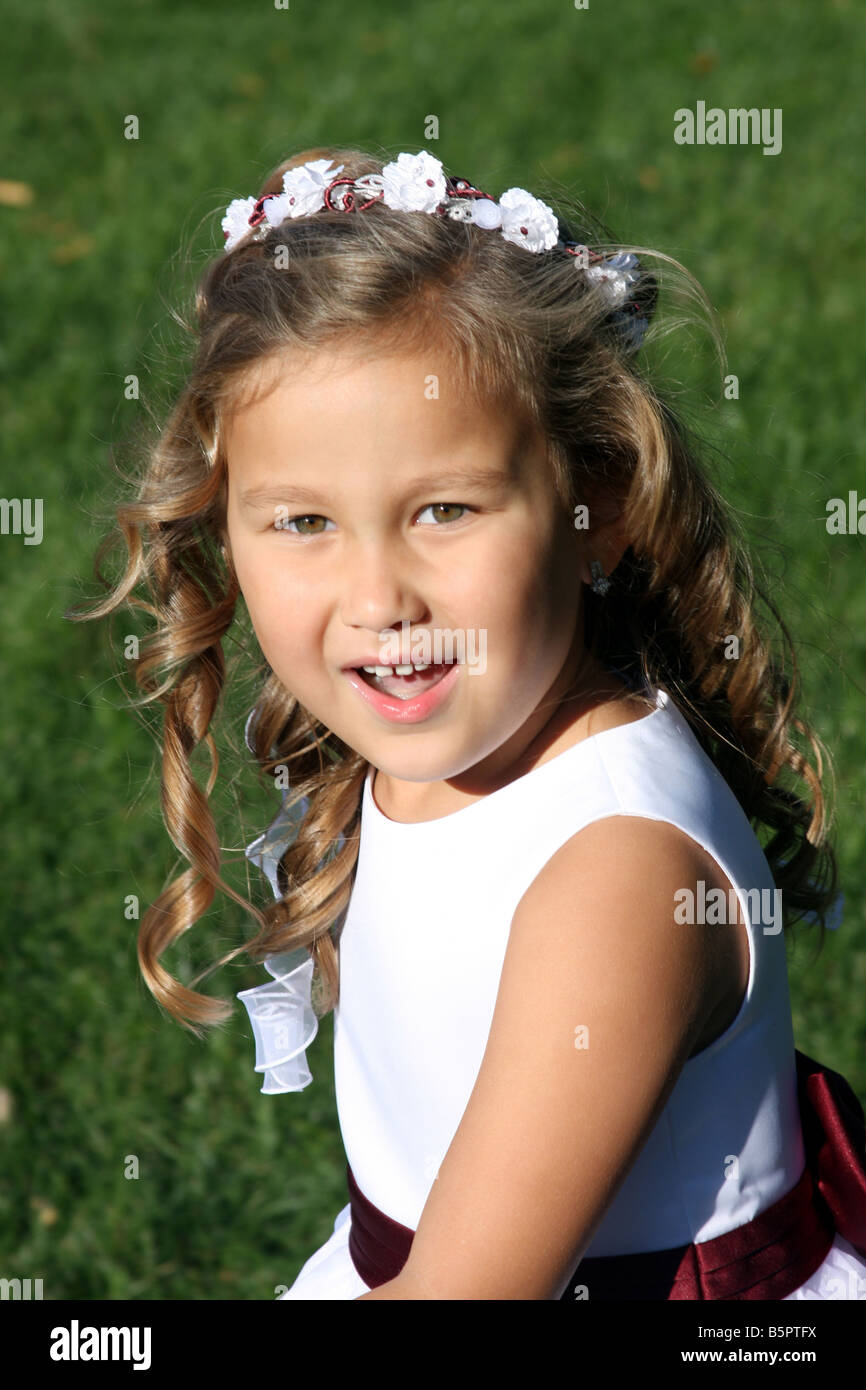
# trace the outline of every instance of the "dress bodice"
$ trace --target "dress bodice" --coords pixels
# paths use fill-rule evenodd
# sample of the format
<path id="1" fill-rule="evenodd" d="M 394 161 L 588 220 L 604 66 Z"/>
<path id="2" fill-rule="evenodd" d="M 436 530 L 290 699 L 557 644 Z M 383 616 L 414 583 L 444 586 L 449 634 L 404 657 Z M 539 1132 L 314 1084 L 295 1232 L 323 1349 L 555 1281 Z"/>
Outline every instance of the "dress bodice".
<path id="1" fill-rule="evenodd" d="M 592 735 L 489 795 L 437 820 L 409 823 L 391 821 L 375 805 L 371 770 L 364 783 L 358 865 L 349 909 L 339 938 L 340 994 L 334 1025 L 337 1106 L 347 1159 L 361 1188 L 383 1213 L 415 1230 L 429 1191 L 470 1097 L 486 1047 L 512 918 L 522 896 L 556 850 L 589 823 L 606 816 L 628 814 L 669 822 L 697 841 L 716 861 L 737 892 L 747 924 L 750 954 L 749 984 L 737 1016 L 721 1036 L 687 1061 L 650 1136 L 597 1230 L 586 1255 L 634 1253 L 712 1238 L 745 1223 L 793 1187 L 806 1164 L 797 1103 L 794 1047 L 783 932 L 768 910 L 776 889 L 766 857 L 738 801 L 667 692 L 657 690 L 653 711 L 639 720 Z"/>
<path id="2" fill-rule="evenodd" d="M 513 915 L 521 898 L 552 855 L 585 825 L 610 815 L 637 815 L 674 824 L 708 852 L 731 882 L 745 916 L 750 955 L 748 986 L 735 1020 L 717 1039 L 685 1063 L 661 1115 L 593 1237 L 585 1255 L 636 1253 L 710 1239 L 747 1223 L 793 1188 L 805 1168 L 783 931 L 773 911 L 775 886 L 767 860 L 742 808 L 668 693 L 656 689 L 654 710 L 636 721 L 591 735 L 492 793 L 443 818 L 410 824 L 389 820 L 374 802 L 371 768 L 364 783 L 359 853 L 351 900 L 339 938 L 340 997 L 334 1013 L 334 1055 L 337 1107 L 347 1160 L 362 1190 L 381 1212 L 415 1230 L 433 1181 L 462 1117 L 484 1057 Z M 310 1001 L 312 960 L 303 948 L 266 961 L 272 981 L 240 993 L 252 1021 L 265 1093 L 300 1090 L 312 1080 L 304 1052 L 318 1029 Z M 275 867 L 307 807 L 288 807 L 246 850 L 280 896 Z"/>

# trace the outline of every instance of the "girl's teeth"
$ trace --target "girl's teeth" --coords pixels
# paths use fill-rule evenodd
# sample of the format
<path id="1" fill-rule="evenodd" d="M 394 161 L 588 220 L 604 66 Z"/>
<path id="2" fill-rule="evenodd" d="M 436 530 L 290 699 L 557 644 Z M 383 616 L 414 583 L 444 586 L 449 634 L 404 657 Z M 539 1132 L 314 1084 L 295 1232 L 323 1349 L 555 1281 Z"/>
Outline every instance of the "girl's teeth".
<path id="1" fill-rule="evenodd" d="M 425 693 L 445 677 L 446 672 L 453 663 L 404 663 L 393 666 L 377 665 L 360 667 L 368 678 L 368 683 L 381 693 L 404 701 L 414 699 Z"/>
<path id="2" fill-rule="evenodd" d="M 363 671 L 369 674 L 373 674 L 380 677 L 394 675 L 409 675 L 416 671 L 423 671 L 429 668 L 431 663 L 419 663 L 411 664 L 399 665 L 395 667 L 387 666 L 371 665 L 362 667 Z"/>

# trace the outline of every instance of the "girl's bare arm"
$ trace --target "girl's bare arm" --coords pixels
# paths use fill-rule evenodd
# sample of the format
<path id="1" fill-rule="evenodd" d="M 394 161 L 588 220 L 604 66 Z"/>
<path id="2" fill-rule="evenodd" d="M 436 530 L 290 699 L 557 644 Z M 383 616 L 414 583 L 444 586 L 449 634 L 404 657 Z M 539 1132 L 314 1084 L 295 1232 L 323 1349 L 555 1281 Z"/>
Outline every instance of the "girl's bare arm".
<path id="1" fill-rule="evenodd" d="M 718 972 L 720 926 L 674 923 L 675 893 L 706 877 L 707 857 L 689 837 L 667 823 L 619 815 L 592 824 L 570 839 L 551 859 L 523 897 L 514 915 L 488 1042 L 473 1092 L 425 1205 L 404 1271 L 395 1279 L 362 1296 L 366 1299 L 551 1300 L 560 1298 L 602 1218 L 661 1113 L 680 1072 L 727 987 Z"/>

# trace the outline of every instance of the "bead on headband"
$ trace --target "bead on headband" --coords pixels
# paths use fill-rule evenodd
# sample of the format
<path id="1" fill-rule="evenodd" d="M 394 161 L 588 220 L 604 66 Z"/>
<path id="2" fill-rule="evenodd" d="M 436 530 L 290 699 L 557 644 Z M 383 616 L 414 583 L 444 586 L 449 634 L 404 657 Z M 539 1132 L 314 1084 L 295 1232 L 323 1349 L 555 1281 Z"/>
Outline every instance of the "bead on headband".
<path id="1" fill-rule="evenodd" d="M 574 258 L 575 267 L 603 288 L 629 351 L 638 351 L 649 323 L 639 302 L 629 298 L 631 288 L 643 271 L 634 253 L 619 253 L 609 258 L 559 234 L 559 220 L 549 206 L 520 187 L 509 188 L 496 200 L 464 179 L 445 176 L 441 162 L 425 150 L 415 154 L 401 152 L 396 160 L 383 166 L 382 171 L 357 177 L 340 177 L 345 166 L 326 159 L 313 160 L 284 172 L 282 191 L 231 201 L 221 222 L 227 254 L 242 242 L 258 241 L 287 219 L 307 217 L 323 209 L 344 212 L 365 211 L 377 202 L 399 211 L 418 211 L 472 222 L 483 229 L 498 230 L 505 239 L 535 254 L 559 248 Z"/>

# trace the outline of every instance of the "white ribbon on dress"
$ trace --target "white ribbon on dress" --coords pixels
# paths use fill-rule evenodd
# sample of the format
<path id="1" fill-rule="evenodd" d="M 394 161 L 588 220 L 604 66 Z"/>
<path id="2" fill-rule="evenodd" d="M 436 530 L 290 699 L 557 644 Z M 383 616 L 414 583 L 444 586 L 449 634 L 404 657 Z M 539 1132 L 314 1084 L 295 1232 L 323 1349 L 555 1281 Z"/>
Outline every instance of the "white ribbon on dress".
<path id="1" fill-rule="evenodd" d="M 304 1051 L 318 1032 L 318 1021 L 311 1005 L 311 985 L 314 963 L 305 947 L 298 952 L 278 954 L 265 958 L 264 965 L 274 980 L 237 993 L 250 1018 L 256 1045 L 255 1071 L 264 1073 L 263 1094 L 273 1094 L 302 1090 L 313 1080 Z M 298 956 L 306 957 L 298 962 Z"/>
<path id="2" fill-rule="evenodd" d="M 237 993 L 247 1011 L 253 1030 L 256 1047 L 255 1071 L 265 1073 L 261 1093 L 272 1094 L 303 1090 L 313 1079 L 304 1052 L 318 1033 L 318 1021 L 311 1004 L 311 986 L 314 962 L 307 948 L 301 947 L 296 950 L 271 955 L 262 962 L 273 980 Z M 309 806 L 309 799 L 304 797 L 287 809 L 288 791 L 283 791 L 283 806 L 269 827 L 245 848 L 245 856 L 265 874 L 278 901 L 282 897 L 277 878 L 277 867 L 285 851 L 294 840 Z"/>

